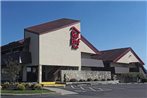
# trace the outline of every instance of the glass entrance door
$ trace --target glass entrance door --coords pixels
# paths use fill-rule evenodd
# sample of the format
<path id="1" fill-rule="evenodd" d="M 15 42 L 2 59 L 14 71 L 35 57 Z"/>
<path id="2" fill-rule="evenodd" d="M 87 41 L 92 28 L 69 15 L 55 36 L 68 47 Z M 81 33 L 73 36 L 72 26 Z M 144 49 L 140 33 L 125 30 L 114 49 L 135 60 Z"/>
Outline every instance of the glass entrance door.
<path id="1" fill-rule="evenodd" d="M 37 82 L 37 77 L 38 71 L 36 70 L 38 70 L 36 66 L 30 66 L 28 67 L 27 68 L 27 82 Z"/>

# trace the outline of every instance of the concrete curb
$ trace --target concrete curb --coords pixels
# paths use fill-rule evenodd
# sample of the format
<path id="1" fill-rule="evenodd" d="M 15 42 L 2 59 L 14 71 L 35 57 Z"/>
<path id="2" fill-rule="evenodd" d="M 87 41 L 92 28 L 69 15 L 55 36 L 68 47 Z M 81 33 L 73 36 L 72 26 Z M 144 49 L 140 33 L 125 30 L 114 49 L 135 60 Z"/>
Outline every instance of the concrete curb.
<path id="1" fill-rule="evenodd" d="M 48 93 L 42 93 L 30 94 L 11 94 L 9 93 L 1 94 L 1 96 L 22 96 L 20 95 L 26 96 L 31 95 L 29 96 L 36 95 L 46 95 L 51 94 L 55 94 L 55 92 L 50 92 Z"/>
<path id="2" fill-rule="evenodd" d="M 132 84 L 147 84 L 147 83 L 117 83 L 120 84 L 129 84 L 127 85 Z"/>

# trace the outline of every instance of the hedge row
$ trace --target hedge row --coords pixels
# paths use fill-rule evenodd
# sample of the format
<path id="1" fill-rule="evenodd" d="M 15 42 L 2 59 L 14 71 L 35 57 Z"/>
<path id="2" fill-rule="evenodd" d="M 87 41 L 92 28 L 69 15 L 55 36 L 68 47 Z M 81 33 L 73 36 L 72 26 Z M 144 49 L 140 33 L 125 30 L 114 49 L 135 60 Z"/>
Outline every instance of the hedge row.
<path id="1" fill-rule="evenodd" d="M 82 79 L 78 80 L 74 78 L 72 78 L 72 80 L 71 78 L 69 82 L 80 82 L 93 81 L 110 81 L 112 79 L 100 79 L 102 80 L 97 79 L 93 79 L 89 78 L 86 80 Z"/>
<path id="2" fill-rule="evenodd" d="M 33 84 L 34 83 L 12 83 L 6 82 L 2 84 L 1 83 L 1 88 L 4 89 L 8 89 L 21 90 L 27 90 L 25 89 L 30 90 L 35 90 L 42 89 L 42 85 L 37 83 Z"/>

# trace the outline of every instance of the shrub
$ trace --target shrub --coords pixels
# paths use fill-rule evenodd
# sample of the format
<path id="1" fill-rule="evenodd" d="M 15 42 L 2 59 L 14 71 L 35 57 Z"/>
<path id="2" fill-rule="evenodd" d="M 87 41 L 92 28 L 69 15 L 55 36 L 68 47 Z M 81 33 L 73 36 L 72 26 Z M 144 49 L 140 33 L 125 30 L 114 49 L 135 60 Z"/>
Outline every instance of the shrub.
<path id="1" fill-rule="evenodd" d="M 30 83 L 25 83 L 26 90 L 27 89 L 28 89 L 32 87 L 32 84 Z"/>
<path id="2" fill-rule="evenodd" d="M 79 82 L 84 82 L 85 80 L 84 79 L 80 79 Z"/>
<path id="3" fill-rule="evenodd" d="M 9 89 L 14 90 L 12 89 L 17 89 L 17 85 L 20 83 L 16 82 L 14 83 L 10 83 Z"/>
<path id="4" fill-rule="evenodd" d="M 42 89 L 42 85 L 40 84 L 34 84 L 31 86 L 33 90 L 38 90 Z"/>
<path id="5" fill-rule="evenodd" d="M 87 81 L 92 81 L 92 79 L 90 78 L 88 78 Z"/>
<path id="6" fill-rule="evenodd" d="M 142 83 L 147 82 L 147 79 L 142 79 L 141 81 Z"/>
<path id="7" fill-rule="evenodd" d="M 145 76 L 143 74 L 136 72 L 132 72 L 128 73 L 118 74 L 118 79 L 122 82 L 128 83 L 131 82 L 139 82 L 139 79 L 145 79 Z"/>
<path id="8" fill-rule="evenodd" d="M 8 89 L 10 87 L 10 83 L 8 82 L 6 82 L 0 86 L 2 86 L 2 89 Z"/>
<path id="9" fill-rule="evenodd" d="M 98 81 L 98 79 L 94 79 L 94 81 Z"/>
<path id="10" fill-rule="evenodd" d="M 26 89 L 24 84 L 18 84 L 17 86 L 17 90 L 25 90 Z"/>
<path id="11" fill-rule="evenodd" d="M 19 83 L 17 82 L 16 81 L 13 85 L 17 86 Z"/>
<path id="12" fill-rule="evenodd" d="M 107 79 L 107 81 L 111 81 L 111 79 Z"/>
<path id="13" fill-rule="evenodd" d="M 69 80 L 71 81 L 69 82 L 77 82 L 78 80 L 74 78 Z"/>
<path id="14" fill-rule="evenodd" d="M 105 79 L 101 79 L 101 81 L 105 81 Z"/>

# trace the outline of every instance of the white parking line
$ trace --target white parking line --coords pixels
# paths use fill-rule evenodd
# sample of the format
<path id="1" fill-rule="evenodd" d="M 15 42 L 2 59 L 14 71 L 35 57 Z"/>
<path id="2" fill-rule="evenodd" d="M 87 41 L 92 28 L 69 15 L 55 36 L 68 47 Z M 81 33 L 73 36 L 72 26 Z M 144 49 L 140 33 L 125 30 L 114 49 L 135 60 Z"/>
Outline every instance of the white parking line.
<path id="1" fill-rule="evenodd" d="M 97 91 L 91 87 L 88 88 L 92 90 L 93 91 Z"/>
<path id="2" fill-rule="evenodd" d="M 105 91 L 101 88 L 97 88 L 101 91 Z"/>
<path id="3" fill-rule="evenodd" d="M 88 87 L 84 88 L 83 86 L 79 86 L 77 87 L 73 85 L 70 85 L 71 88 L 75 90 L 73 91 L 80 92 L 88 92 L 90 90 L 94 92 L 98 92 L 107 91 L 111 91 L 113 89 L 108 88 L 110 89 L 106 88 L 98 88 Z M 124 88 L 119 88 L 122 89 Z"/>
<path id="4" fill-rule="evenodd" d="M 72 86 L 70 87 L 74 89 L 75 87 L 73 85 L 69 85 Z"/>
<path id="5" fill-rule="evenodd" d="M 81 89 L 84 90 L 86 90 L 84 88 L 80 86 Z"/>

